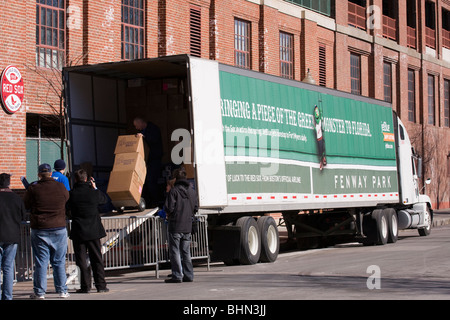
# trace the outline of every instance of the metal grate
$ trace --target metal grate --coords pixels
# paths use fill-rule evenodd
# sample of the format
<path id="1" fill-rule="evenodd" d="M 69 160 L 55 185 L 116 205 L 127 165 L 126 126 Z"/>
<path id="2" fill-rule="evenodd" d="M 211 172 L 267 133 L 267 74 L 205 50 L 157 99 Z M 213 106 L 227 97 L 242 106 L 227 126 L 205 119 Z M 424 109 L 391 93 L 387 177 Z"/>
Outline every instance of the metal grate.
<path id="1" fill-rule="evenodd" d="M 190 53 L 192 56 L 201 57 L 201 9 L 197 7 L 191 7 L 190 10 Z"/>
<path id="2" fill-rule="evenodd" d="M 320 44 L 319 47 L 319 85 L 322 86 L 326 86 L 326 46 L 322 44 Z"/>

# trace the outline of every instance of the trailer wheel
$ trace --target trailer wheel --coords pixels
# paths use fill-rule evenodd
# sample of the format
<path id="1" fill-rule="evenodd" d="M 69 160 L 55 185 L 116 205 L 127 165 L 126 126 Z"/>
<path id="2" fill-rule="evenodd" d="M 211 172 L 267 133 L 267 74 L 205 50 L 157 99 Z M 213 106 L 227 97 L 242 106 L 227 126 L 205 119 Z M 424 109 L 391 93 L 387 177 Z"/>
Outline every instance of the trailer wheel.
<path id="1" fill-rule="evenodd" d="M 389 234 L 389 224 L 388 219 L 386 214 L 386 210 L 378 209 L 373 211 L 372 216 L 376 223 L 377 237 L 377 239 L 376 244 L 380 245 L 384 245 L 388 242 Z"/>
<path id="2" fill-rule="evenodd" d="M 383 211 L 386 216 L 388 223 L 388 241 L 389 243 L 393 243 L 397 242 L 398 238 L 398 219 L 396 211 L 392 208 L 388 208 L 383 210 Z"/>
<path id="3" fill-rule="evenodd" d="M 137 209 L 138 209 L 139 212 L 143 212 L 146 208 L 146 204 L 145 199 L 141 197 L 140 200 L 139 204 Z"/>
<path id="4" fill-rule="evenodd" d="M 260 258 L 261 262 L 274 262 L 277 258 L 279 251 L 279 235 L 277 226 L 275 220 L 270 216 L 261 216 L 257 222 L 258 228 L 260 232 L 261 242 L 261 254 Z"/>
<path id="5" fill-rule="evenodd" d="M 240 252 L 240 256 L 239 260 L 241 264 L 246 265 L 256 264 L 259 260 L 261 252 L 261 241 L 260 234 L 257 223 L 253 217 L 242 217 L 237 220 L 236 225 L 241 228 Z"/>
<path id="6" fill-rule="evenodd" d="M 426 223 L 428 225 L 424 228 L 418 229 L 418 232 L 420 236 L 426 236 L 430 235 L 431 232 L 432 218 L 429 207 L 427 205 L 426 211 L 424 214 L 424 223 Z"/>

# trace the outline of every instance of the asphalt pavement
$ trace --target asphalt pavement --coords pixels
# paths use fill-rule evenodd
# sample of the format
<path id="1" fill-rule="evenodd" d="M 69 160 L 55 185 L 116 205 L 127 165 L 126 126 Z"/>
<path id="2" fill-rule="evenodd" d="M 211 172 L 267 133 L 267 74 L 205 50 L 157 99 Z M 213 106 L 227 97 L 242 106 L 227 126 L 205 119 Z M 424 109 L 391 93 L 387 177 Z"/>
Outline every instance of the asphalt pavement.
<path id="1" fill-rule="evenodd" d="M 94 292 L 89 294 L 78 294 L 70 289 L 71 297 L 67 300 L 155 300 L 159 299 L 166 300 L 171 298 L 192 300 L 199 299 L 221 299 L 225 300 L 237 298 L 235 290 L 232 285 L 228 286 L 226 284 L 230 279 L 235 283 L 241 283 L 242 289 L 248 284 L 249 288 L 256 281 L 262 280 L 252 277 L 248 278 L 247 268 L 256 268 L 261 269 L 259 274 L 264 274 L 264 268 L 271 268 L 271 264 L 259 264 L 255 266 L 242 266 L 228 267 L 220 263 L 213 263 L 209 271 L 205 263 L 195 265 L 196 280 L 192 283 L 172 284 L 163 283 L 171 271 L 167 268 L 160 270 L 160 278 L 155 277 L 155 270 L 150 268 L 135 270 L 107 271 L 107 280 L 110 291 L 106 293 L 98 293 Z M 32 281 L 16 283 L 14 287 L 14 300 L 28 300 L 32 290 Z M 446 228 L 445 226 L 450 224 L 450 209 L 434 210 L 433 228 Z M 276 270 L 270 269 L 271 280 L 264 280 L 272 283 L 277 282 L 281 285 L 289 286 L 291 276 L 282 272 L 278 274 Z M 299 257 L 329 250 L 326 248 L 322 249 L 291 252 L 280 254 L 283 259 L 290 256 Z M 47 300 L 60 300 L 54 290 L 51 278 L 48 282 L 49 293 L 45 296 Z M 259 297 L 251 294 L 249 289 L 248 299 L 259 299 Z"/>

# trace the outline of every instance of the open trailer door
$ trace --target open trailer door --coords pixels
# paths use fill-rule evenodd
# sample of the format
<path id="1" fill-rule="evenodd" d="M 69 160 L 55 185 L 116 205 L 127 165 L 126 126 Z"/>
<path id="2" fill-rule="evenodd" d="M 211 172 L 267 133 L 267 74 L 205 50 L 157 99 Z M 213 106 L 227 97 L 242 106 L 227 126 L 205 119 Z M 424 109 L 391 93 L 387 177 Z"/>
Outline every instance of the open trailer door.
<path id="1" fill-rule="evenodd" d="M 220 102 L 219 67 L 218 62 L 190 57 L 189 69 L 191 92 L 192 122 L 194 153 L 194 159 L 196 166 L 196 178 L 199 197 L 199 202 L 200 208 L 212 208 L 223 207 L 227 205 L 227 196 L 226 173 L 225 168 L 223 131 Z"/>

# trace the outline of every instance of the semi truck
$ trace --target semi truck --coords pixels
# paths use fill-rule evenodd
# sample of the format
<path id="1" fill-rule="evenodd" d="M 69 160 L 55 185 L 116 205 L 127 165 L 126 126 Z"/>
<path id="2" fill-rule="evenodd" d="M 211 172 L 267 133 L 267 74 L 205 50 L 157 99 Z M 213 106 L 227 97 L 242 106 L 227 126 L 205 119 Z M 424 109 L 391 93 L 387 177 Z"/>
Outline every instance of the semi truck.
<path id="1" fill-rule="evenodd" d="M 284 222 L 289 241 L 297 242 L 301 248 L 356 240 L 366 245 L 393 243 L 398 240 L 398 230 L 414 228 L 423 236 L 430 235 L 433 215 L 430 198 L 419 190 L 422 162 L 412 146 L 404 125 L 387 102 L 223 64 L 187 55 L 68 67 L 63 69 L 64 90 L 71 168 L 75 169 L 88 162 L 99 185 L 106 185 L 114 160 L 114 147 L 119 135 L 136 132 L 132 125 L 135 116 L 144 117 L 160 128 L 164 150 L 163 163 L 190 165 L 193 170 L 190 177 L 199 197 L 199 213 L 207 215 L 211 257 L 229 263 L 251 264 L 276 261 L 280 246 L 279 222 Z M 277 224 L 273 214 L 282 217 Z"/>

